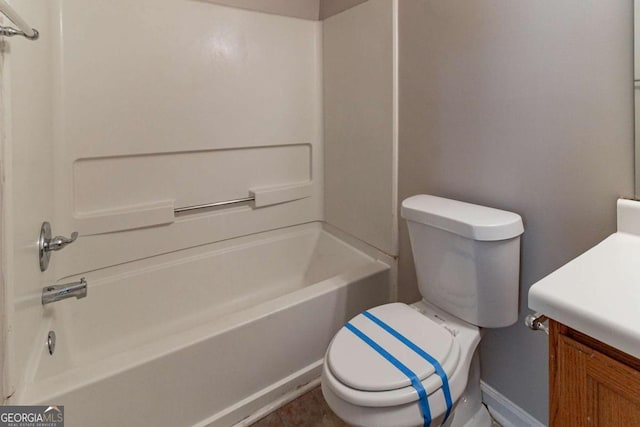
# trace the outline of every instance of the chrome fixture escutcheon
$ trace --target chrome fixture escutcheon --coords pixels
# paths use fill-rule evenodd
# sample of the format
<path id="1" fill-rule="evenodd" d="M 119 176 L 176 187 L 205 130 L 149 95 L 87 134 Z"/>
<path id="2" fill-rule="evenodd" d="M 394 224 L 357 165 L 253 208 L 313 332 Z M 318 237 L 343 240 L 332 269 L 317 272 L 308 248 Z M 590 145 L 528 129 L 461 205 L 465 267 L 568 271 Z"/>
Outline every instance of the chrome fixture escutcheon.
<path id="1" fill-rule="evenodd" d="M 47 342 L 49 354 L 52 355 L 54 354 L 56 345 L 56 335 L 54 330 L 50 331 L 49 330 Z"/>
<path id="2" fill-rule="evenodd" d="M 69 238 L 61 236 L 52 237 L 52 235 L 50 223 L 45 221 L 42 225 L 38 242 L 39 254 L 39 261 L 40 269 L 43 273 L 48 267 L 52 250 L 53 251 L 57 251 L 62 249 L 76 240 L 78 236 L 78 232 L 73 232 Z"/>

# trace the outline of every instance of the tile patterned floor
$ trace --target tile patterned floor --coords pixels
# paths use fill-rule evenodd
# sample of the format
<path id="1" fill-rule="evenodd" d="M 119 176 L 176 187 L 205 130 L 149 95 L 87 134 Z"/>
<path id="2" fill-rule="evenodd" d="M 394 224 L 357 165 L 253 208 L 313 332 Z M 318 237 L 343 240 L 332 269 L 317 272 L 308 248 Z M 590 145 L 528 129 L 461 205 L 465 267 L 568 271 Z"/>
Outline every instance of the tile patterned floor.
<path id="1" fill-rule="evenodd" d="M 321 389 L 319 387 L 310 391 L 271 414 L 251 425 L 251 427 L 350 427 L 337 417 L 328 406 L 322 395 Z M 492 427 L 502 427 L 496 421 L 492 421 Z"/>

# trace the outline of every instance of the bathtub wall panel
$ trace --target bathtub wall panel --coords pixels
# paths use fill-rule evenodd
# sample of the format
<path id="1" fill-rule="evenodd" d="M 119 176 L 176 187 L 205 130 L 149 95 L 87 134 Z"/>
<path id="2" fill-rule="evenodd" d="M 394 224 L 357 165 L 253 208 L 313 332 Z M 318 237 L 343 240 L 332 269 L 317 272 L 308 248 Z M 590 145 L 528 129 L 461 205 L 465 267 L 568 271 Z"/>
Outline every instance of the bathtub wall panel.
<path id="1" fill-rule="evenodd" d="M 2 193 L 0 207 L 2 211 L 2 264 L 0 268 L 5 287 L 0 299 L 0 325 L 5 336 L 4 345 L 0 341 L 0 351 L 4 356 L 0 378 L 2 393 L 0 402 L 12 403 L 19 392 L 24 377 L 30 373 L 32 348 L 42 348 L 45 338 L 40 333 L 44 311 L 40 302 L 41 289 L 52 282 L 53 277 L 49 272 L 41 273 L 38 264 L 38 250 L 35 243 L 43 220 L 52 220 L 54 198 L 52 152 L 54 148 L 52 136 L 54 132 L 52 103 L 53 91 L 51 70 L 56 46 L 56 18 L 58 1 L 21 0 L 9 2 L 29 23 L 40 31 L 41 37 L 36 41 L 29 41 L 21 37 L 2 38 L 0 49 L 0 113 L 2 117 L 0 122 Z M 5 19 L 1 25 L 12 25 Z"/>
<path id="2" fill-rule="evenodd" d="M 326 19 L 323 26 L 323 63 L 325 183 L 325 216 L 327 222 L 391 255 L 397 254 L 396 181 L 396 156 L 394 30 L 394 1 L 382 0 L 370 0 Z"/>
<path id="3" fill-rule="evenodd" d="M 68 0 L 62 4 L 61 67 L 55 106 L 61 112 L 55 153 L 55 226 L 62 233 L 80 230 L 80 240 L 55 256 L 52 266 L 58 278 L 176 250 L 299 223 L 322 219 L 321 118 L 321 23 L 216 5 L 209 2 L 161 0 L 87 2 Z M 255 209 L 252 203 L 173 216 L 173 208 L 248 197 L 250 190 L 298 185 L 309 188 L 304 197 L 295 197 Z M 114 31 L 114 26 L 132 31 Z"/>

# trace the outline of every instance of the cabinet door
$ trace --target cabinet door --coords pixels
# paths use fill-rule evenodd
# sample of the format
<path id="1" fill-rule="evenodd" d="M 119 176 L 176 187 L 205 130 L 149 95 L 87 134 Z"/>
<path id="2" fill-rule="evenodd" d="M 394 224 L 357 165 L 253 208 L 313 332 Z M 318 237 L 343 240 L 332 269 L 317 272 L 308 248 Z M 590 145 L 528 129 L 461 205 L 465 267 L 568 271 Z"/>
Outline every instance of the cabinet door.
<path id="1" fill-rule="evenodd" d="M 640 372 L 568 337 L 563 335 L 558 335 L 555 352 L 557 365 L 551 371 L 551 426 L 560 427 L 605 426 L 617 427 L 640 426 Z"/>

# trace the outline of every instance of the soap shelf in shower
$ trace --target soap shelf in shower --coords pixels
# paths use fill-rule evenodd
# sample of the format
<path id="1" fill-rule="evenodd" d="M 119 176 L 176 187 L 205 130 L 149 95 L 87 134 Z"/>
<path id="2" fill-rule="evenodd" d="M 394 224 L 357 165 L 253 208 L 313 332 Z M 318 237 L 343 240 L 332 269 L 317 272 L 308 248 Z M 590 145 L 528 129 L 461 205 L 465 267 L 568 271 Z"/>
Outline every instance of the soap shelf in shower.
<path id="1" fill-rule="evenodd" d="M 251 208 L 256 209 L 303 199 L 311 196 L 312 187 L 311 180 L 307 182 L 277 186 L 253 188 L 249 190 L 249 197 L 241 197 L 236 199 L 179 207 L 175 208 L 175 200 L 168 200 L 109 210 L 86 213 L 74 214 L 75 229 L 81 234 L 85 236 L 133 229 L 145 227 L 169 224 L 174 222 L 177 215 L 185 215 L 195 213 L 200 213 L 207 209 L 243 203 L 250 203 Z"/>
<path id="2" fill-rule="evenodd" d="M 242 198 L 213 202 L 176 208 L 174 212 L 176 215 L 204 209 L 208 209 L 249 202 L 253 202 L 253 207 L 256 208 L 302 199 L 310 196 L 311 183 L 304 183 L 277 187 L 269 187 L 249 190 L 251 196 Z"/>
<path id="3" fill-rule="evenodd" d="M 168 224 L 174 222 L 175 218 L 173 211 L 174 205 L 174 200 L 163 201 L 133 206 L 111 210 L 106 210 L 83 214 L 74 214 L 75 228 L 82 236 L 127 230 L 156 225 Z"/>
<path id="4" fill-rule="evenodd" d="M 311 196 L 311 182 L 306 182 L 297 184 L 274 187 L 255 188 L 250 190 L 250 194 L 254 199 L 254 206 L 257 208 L 293 201 L 309 197 Z"/>

